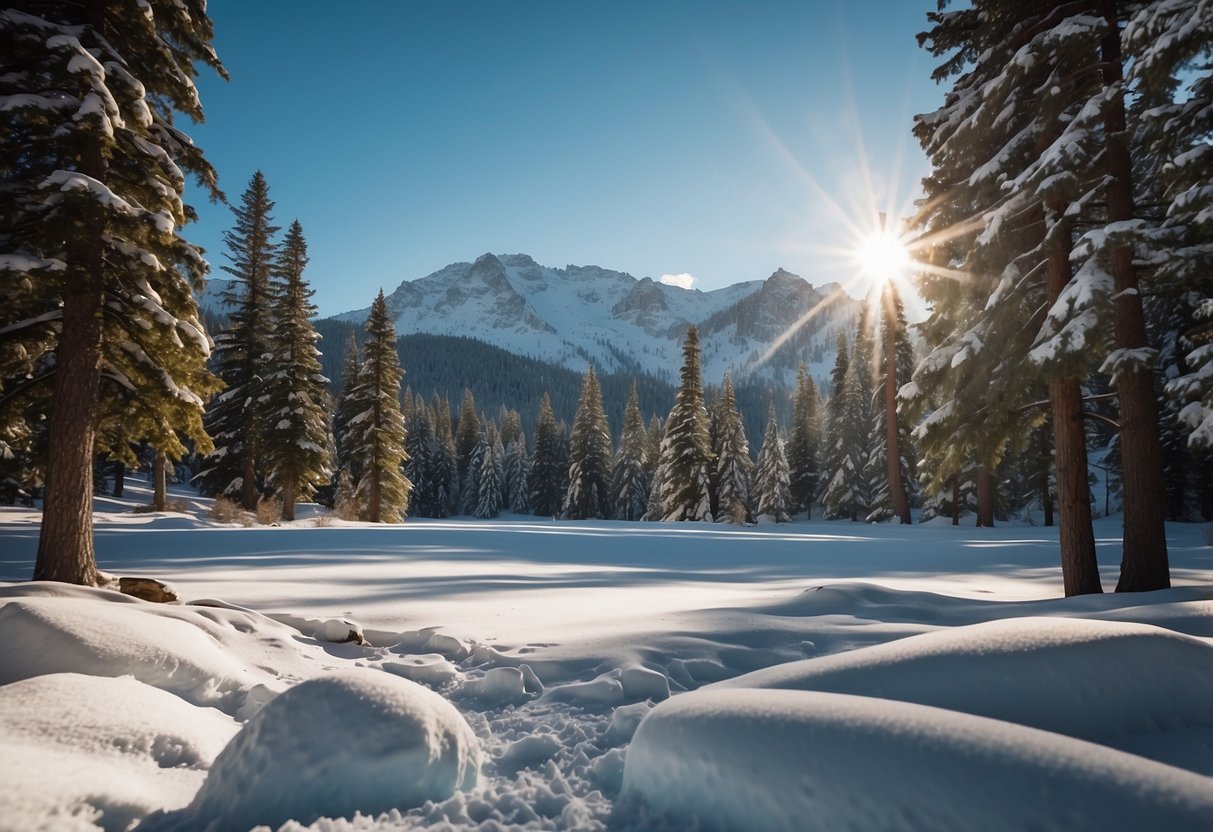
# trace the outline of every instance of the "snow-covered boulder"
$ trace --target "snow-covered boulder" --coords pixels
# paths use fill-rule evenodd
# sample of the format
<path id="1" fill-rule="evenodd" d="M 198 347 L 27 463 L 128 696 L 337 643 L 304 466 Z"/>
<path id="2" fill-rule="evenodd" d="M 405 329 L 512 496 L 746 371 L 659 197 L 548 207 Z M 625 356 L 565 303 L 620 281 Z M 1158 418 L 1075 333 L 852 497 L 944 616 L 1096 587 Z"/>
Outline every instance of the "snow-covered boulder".
<path id="1" fill-rule="evenodd" d="M 641 723 L 625 758 L 622 809 L 648 820 L 706 829 L 786 830 L 793 829 L 868 830 L 940 829 L 1023 830 L 1167 829 L 1173 832 L 1213 829 L 1213 779 L 1090 743 L 1018 725 L 920 705 L 832 693 L 779 690 L 708 689 L 680 695 L 656 707 Z"/>
<path id="2" fill-rule="evenodd" d="M 321 817 L 341 817 L 415 807 L 427 801 L 440 801 L 477 784 L 481 754 L 477 739 L 466 721 L 449 702 L 425 687 L 379 670 L 358 669 L 304 681 L 267 703 L 220 754 L 192 804 L 177 816 L 157 818 L 150 829 L 245 829 L 261 824 L 275 827 L 291 819 L 307 824 Z"/>
<path id="3" fill-rule="evenodd" d="M 1013 722 L 1107 744 L 1116 744 L 1130 735 L 1168 731 L 1184 734 L 1194 728 L 1213 727 L 1213 647 L 1206 641 L 1152 625 L 1033 616 L 951 628 L 834 655 L 781 664 L 719 683 L 714 687 L 813 690 L 878 697 L 940 707 Z"/>

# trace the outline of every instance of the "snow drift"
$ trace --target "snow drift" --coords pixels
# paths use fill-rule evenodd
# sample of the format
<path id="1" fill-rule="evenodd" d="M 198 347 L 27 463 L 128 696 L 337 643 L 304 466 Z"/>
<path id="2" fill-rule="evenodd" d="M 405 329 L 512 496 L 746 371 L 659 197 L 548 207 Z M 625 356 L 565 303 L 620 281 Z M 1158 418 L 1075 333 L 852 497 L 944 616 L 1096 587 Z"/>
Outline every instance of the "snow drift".
<path id="1" fill-rule="evenodd" d="M 1097 745 L 1022 726 L 920 705 L 832 693 L 779 690 L 708 689 L 680 695 L 656 707 L 641 723 L 625 760 L 622 805 L 646 826 L 671 825 L 680 828 L 771 830 L 805 829 L 856 830 L 953 829 L 1009 830 L 1206 829 L 1213 827 L 1213 780 Z"/>

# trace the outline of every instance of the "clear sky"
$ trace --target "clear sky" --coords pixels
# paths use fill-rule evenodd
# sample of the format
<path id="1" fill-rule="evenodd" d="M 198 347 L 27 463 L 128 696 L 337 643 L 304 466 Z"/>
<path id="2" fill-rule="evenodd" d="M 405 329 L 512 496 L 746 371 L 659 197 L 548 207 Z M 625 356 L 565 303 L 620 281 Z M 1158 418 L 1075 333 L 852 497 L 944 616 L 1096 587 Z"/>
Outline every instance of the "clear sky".
<path id="1" fill-rule="evenodd" d="M 298 217 L 310 245 L 309 277 L 322 315 L 368 305 L 375 292 L 486 252 L 530 254 L 543 265 L 593 264 L 642 276 L 691 275 L 702 290 L 767 276 L 781 266 L 816 283 L 849 278 L 855 265 L 837 250 L 850 245 L 850 223 L 870 224 L 874 202 L 905 214 L 927 166 L 910 132 L 912 115 L 938 107 L 943 93 L 929 80 L 932 60 L 914 41 L 934 0 L 670 2 L 664 0 L 467 2 L 210 0 L 216 47 L 232 78 L 226 83 L 205 71 L 199 84 L 208 121 L 190 131 L 216 167 L 228 198 L 237 201 L 255 168 L 265 171 L 281 227 Z M 190 191 L 201 220 L 184 233 L 203 246 L 218 274 L 230 211 Z"/>

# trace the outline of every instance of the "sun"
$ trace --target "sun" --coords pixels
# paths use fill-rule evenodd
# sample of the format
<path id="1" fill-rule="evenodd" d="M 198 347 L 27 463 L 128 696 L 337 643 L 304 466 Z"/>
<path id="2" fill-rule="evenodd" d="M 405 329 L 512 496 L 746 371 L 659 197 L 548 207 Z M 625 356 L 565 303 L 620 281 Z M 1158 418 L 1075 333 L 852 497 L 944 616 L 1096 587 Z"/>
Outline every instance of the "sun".
<path id="1" fill-rule="evenodd" d="M 854 255 L 861 273 L 871 284 L 873 288 L 881 288 L 886 284 L 904 277 L 912 268 L 912 260 L 904 240 L 886 230 L 880 230 L 865 237 L 858 242 Z"/>

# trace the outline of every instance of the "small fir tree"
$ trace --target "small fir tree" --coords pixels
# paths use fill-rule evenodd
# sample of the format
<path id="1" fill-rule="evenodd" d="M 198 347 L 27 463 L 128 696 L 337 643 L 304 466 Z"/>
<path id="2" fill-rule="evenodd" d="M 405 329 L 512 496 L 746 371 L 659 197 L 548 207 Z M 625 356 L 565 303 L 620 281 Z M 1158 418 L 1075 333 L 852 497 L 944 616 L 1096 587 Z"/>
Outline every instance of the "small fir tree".
<path id="1" fill-rule="evenodd" d="M 757 505 L 756 511 L 759 516 L 769 516 L 777 522 L 787 522 L 790 518 L 791 497 L 790 488 L 790 473 L 782 440 L 779 436 L 774 404 L 769 407 L 767 424 L 759 457 L 756 475 Z"/>
<path id="2" fill-rule="evenodd" d="M 530 475 L 530 501 L 534 515 L 554 517 L 560 513 L 567 482 L 567 463 L 562 454 L 562 443 L 561 431 L 552 409 L 549 395 L 545 392 L 542 398 L 536 423 Z"/>
<path id="3" fill-rule="evenodd" d="M 716 478 L 718 493 L 718 520 L 741 524 L 748 519 L 753 466 L 741 416 L 738 411 L 731 379 L 726 373 L 723 380 L 723 390 L 719 406 L 716 454 Z"/>
<path id="4" fill-rule="evenodd" d="M 610 493 L 612 447 L 608 424 L 603 408 L 600 388 L 592 366 L 584 375 L 577 413 L 573 424 L 569 452 L 569 481 L 563 504 L 562 516 L 571 519 L 608 518 L 612 515 Z"/>
<path id="5" fill-rule="evenodd" d="M 611 497 L 614 515 L 617 519 L 633 521 L 642 519 L 648 509 L 649 491 L 649 479 L 645 464 L 647 436 L 639 408 L 637 388 L 633 379 L 625 411 L 623 429 L 620 443 L 613 466 L 611 484 Z"/>

